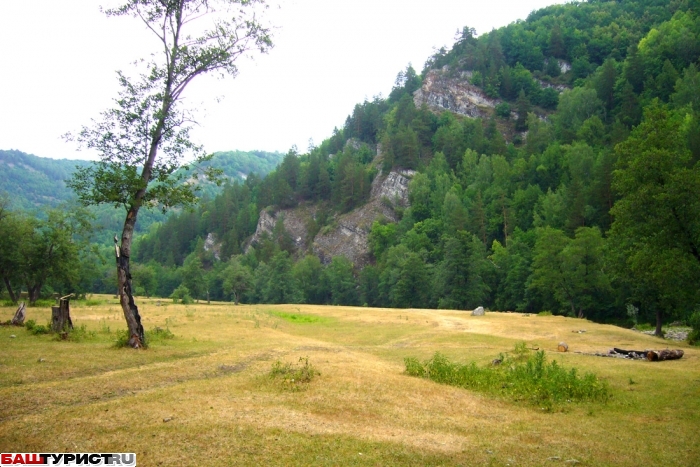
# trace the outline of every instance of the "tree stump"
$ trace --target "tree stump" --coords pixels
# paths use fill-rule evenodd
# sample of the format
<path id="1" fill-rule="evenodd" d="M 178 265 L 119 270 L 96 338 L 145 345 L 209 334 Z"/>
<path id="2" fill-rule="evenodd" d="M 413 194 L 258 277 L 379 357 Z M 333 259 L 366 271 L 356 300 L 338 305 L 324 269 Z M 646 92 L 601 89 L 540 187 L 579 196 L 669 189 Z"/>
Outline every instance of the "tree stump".
<path id="1" fill-rule="evenodd" d="M 664 349 L 666 350 L 652 351 L 647 352 L 647 359 L 650 361 L 659 361 L 680 359 L 684 354 L 684 350 L 674 350 Z"/>
<path id="2" fill-rule="evenodd" d="M 568 345 L 564 342 L 559 342 L 557 350 L 560 352 L 567 352 L 568 350 Z"/>
<path id="3" fill-rule="evenodd" d="M 24 324 L 24 321 L 26 317 L 26 307 L 25 302 L 22 302 L 19 306 L 11 322 L 12 325 L 21 326 Z"/>
<path id="4" fill-rule="evenodd" d="M 58 333 L 65 332 L 69 329 L 74 329 L 70 315 L 69 299 L 66 297 L 59 299 L 59 306 L 52 306 L 52 323 L 51 327 L 53 331 Z"/>

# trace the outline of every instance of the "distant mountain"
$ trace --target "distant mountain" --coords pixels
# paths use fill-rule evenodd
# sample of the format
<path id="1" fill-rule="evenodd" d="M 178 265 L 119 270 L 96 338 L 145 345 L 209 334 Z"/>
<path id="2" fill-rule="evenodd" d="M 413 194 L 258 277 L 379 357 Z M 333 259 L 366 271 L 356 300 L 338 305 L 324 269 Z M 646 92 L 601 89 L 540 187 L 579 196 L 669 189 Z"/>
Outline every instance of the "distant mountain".
<path id="1" fill-rule="evenodd" d="M 75 197 L 72 192 L 63 181 L 71 176 L 77 165 L 85 166 L 91 163 L 87 161 L 43 158 L 16 150 L 0 150 L 0 190 L 10 194 L 11 208 L 15 210 L 32 210 L 44 207 L 54 207 Z"/>
<path id="2" fill-rule="evenodd" d="M 254 174 L 262 178 L 274 170 L 281 162 L 285 155 L 279 152 L 251 151 L 231 151 L 215 152 L 211 160 L 201 164 L 202 168 L 214 167 L 223 170 L 224 179 L 231 181 L 235 180 L 244 181 L 249 175 Z M 201 187 L 202 188 L 200 196 L 213 198 L 223 190 L 214 184 L 204 182 Z"/>
<path id="3" fill-rule="evenodd" d="M 65 181 L 72 175 L 76 167 L 90 165 L 91 161 L 46 158 L 28 154 L 18 150 L 0 150 L 0 192 L 7 192 L 10 198 L 10 208 L 14 210 L 35 211 L 39 216 L 44 208 L 53 208 L 67 202 L 75 201 L 75 195 L 66 185 Z M 215 153 L 214 157 L 203 166 L 223 169 L 225 178 L 243 180 L 253 172 L 262 178 L 275 168 L 284 157 L 283 153 L 258 151 L 229 151 Z M 123 221 L 123 211 L 109 206 L 102 206 L 94 210 L 97 217 L 97 225 L 104 229 L 117 232 L 120 228 Z M 149 212 L 145 211 L 140 214 L 139 230 L 145 230 L 151 223 L 164 220 L 165 216 L 157 211 Z M 203 186 L 202 195 L 213 197 L 222 189 L 213 184 Z"/>

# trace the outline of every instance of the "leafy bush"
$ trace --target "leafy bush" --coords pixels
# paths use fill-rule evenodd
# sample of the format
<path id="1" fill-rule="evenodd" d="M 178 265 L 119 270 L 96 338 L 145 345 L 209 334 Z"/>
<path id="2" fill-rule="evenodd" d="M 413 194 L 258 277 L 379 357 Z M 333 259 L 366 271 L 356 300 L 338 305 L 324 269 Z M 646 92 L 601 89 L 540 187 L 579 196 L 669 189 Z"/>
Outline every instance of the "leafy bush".
<path id="1" fill-rule="evenodd" d="M 540 311 L 538 314 L 538 316 L 552 316 L 552 312 L 550 311 Z"/>
<path id="2" fill-rule="evenodd" d="M 551 411 L 556 405 L 566 402 L 596 401 L 605 403 L 611 396 L 611 392 L 607 384 L 590 372 L 580 376 L 575 368 L 568 370 L 562 367 L 555 361 L 548 362 L 543 350 L 530 355 L 528 349 L 523 345 L 516 346 L 515 356 L 503 355 L 493 363 L 500 363 L 486 367 L 479 367 L 474 362 L 464 365 L 453 363 L 445 356 L 438 352 L 429 360 L 422 364 L 415 358 L 405 358 L 406 374 L 411 376 L 424 377 L 436 382 L 478 391 L 502 395 L 517 401 L 524 401 Z"/>
<path id="3" fill-rule="evenodd" d="M 25 329 L 30 332 L 34 335 L 47 334 L 51 332 L 51 328 L 50 324 L 44 325 L 37 325 L 34 320 L 27 320 L 25 323 Z"/>
<path id="4" fill-rule="evenodd" d="M 128 330 L 124 329 L 123 329 L 116 332 L 116 340 L 113 347 L 120 348 L 128 347 L 129 335 Z"/>
<path id="5" fill-rule="evenodd" d="M 495 106 L 495 111 L 496 115 L 502 118 L 506 119 L 510 118 L 511 114 L 511 108 L 509 104 L 505 102 L 500 103 Z"/>
<path id="6" fill-rule="evenodd" d="M 189 290 L 186 286 L 181 284 L 174 290 L 170 296 L 173 300 L 174 303 L 190 304 L 194 302 L 190 294 Z"/>
<path id="7" fill-rule="evenodd" d="M 144 348 L 147 348 L 151 344 L 161 342 L 165 340 L 174 339 L 175 335 L 167 328 L 154 327 L 154 329 L 145 331 L 145 339 Z M 124 329 L 116 331 L 116 339 L 114 345 L 115 348 L 120 348 L 129 347 L 129 335 L 128 330 Z"/>
<path id="8" fill-rule="evenodd" d="M 97 333 L 93 331 L 88 331 L 85 325 L 81 325 L 80 327 L 75 327 L 64 332 L 57 333 L 54 340 L 68 340 L 74 342 L 80 342 L 86 340 L 92 339 L 96 337 Z"/>
<path id="9" fill-rule="evenodd" d="M 270 372 L 270 378 L 281 380 L 282 388 L 297 391 L 301 390 L 317 376 L 321 374 L 309 362 L 307 357 L 300 357 L 297 364 L 283 363 L 279 360 L 274 363 Z"/>

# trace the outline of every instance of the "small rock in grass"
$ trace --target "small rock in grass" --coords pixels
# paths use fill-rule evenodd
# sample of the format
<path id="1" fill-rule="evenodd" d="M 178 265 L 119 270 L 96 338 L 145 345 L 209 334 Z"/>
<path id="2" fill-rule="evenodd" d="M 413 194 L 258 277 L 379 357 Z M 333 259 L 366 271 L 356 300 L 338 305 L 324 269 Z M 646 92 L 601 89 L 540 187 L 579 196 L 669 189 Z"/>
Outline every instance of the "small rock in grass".
<path id="1" fill-rule="evenodd" d="M 13 335 L 8 336 L 11 338 L 16 338 L 16 335 L 13 334 Z"/>
<path id="2" fill-rule="evenodd" d="M 485 315 L 485 311 L 483 306 L 480 306 L 478 307 L 472 311 L 472 316 L 483 316 Z"/>
<path id="3" fill-rule="evenodd" d="M 164 418 L 163 421 L 164 422 L 168 422 L 174 419 L 172 418 L 174 417 L 166 417 L 168 418 Z"/>
<path id="4" fill-rule="evenodd" d="M 40 358 L 36 361 L 40 363 L 41 363 L 45 361 L 45 360 L 44 358 Z"/>

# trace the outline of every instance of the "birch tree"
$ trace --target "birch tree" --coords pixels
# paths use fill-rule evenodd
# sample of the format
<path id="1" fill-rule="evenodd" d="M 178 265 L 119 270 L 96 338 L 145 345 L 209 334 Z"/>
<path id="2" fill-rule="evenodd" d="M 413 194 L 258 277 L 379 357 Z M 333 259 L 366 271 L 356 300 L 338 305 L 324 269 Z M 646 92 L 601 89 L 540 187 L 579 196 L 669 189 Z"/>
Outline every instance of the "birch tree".
<path id="1" fill-rule="evenodd" d="M 237 60 L 252 53 L 265 53 L 272 47 L 271 30 L 257 18 L 266 7 L 265 0 L 125 0 L 121 6 L 103 11 L 108 16 L 130 16 L 142 22 L 151 33 L 160 50 L 144 62 L 145 70 L 135 78 L 118 71 L 120 90 L 114 107 L 105 111 L 77 134 L 67 137 L 78 142 L 80 146 L 96 150 L 101 158 L 96 164 L 78 169 L 69 183 L 84 205 L 109 204 L 124 208 L 126 212 L 121 238 L 115 236 L 119 298 L 129 331 L 129 345 L 134 348 L 145 347 L 146 343 L 140 315 L 133 296 L 130 263 L 133 235 L 139 212 L 143 208 L 158 208 L 164 211 L 172 207 L 193 204 L 197 198 L 197 184 L 185 183 L 191 175 L 181 169 L 186 161 L 202 162 L 206 157 L 202 147 L 192 142 L 190 132 L 194 120 L 191 112 L 183 103 L 184 92 L 193 81 L 204 75 L 237 76 Z M 214 177 L 218 171 L 211 170 L 203 175 Z"/>

